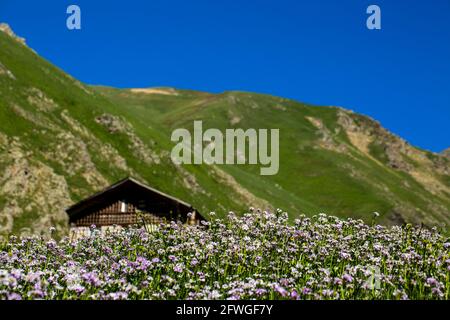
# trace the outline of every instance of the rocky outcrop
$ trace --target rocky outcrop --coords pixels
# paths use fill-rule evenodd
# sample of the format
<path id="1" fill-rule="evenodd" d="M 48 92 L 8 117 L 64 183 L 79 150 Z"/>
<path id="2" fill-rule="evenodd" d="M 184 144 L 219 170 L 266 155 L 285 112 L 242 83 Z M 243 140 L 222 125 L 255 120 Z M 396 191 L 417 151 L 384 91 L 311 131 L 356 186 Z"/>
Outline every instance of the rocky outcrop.
<path id="1" fill-rule="evenodd" d="M 323 122 L 321 119 L 310 116 L 306 116 L 305 118 L 317 129 L 316 134 L 320 137 L 318 141 L 318 147 L 325 148 L 325 149 L 337 152 L 342 152 L 346 151 L 345 145 L 340 143 L 336 141 L 335 136 L 338 132 L 331 132 Z"/>
<path id="2" fill-rule="evenodd" d="M 217 181 L 221 184 L 225 185 L 234 191 L 236 198 L 232 200 L 239 204 L 252 204 L 258 208 L 263 209 L 273 209 L 269 203 L 269 202 L 254 195 L 254 194 L 237 182 L 235 178 L 217 166 L 211 166 L 210 175 Z"/>
<path id="3" fill-rule="evenodd" d="M 16 35 L 13 31 L 8 24 L 4 23 L 0 23 L 0 31 L 3 32 L 17 41 L 24 45 L 26 45 L 26 43 L 25 39 Z"/>
<path id="4" fill-rule="evenodd" d="M 447 149 L 443 151 L 442 152 L 441 154 L 446 157 L 450 159 L 450 148 Z"/>
<path id="5" fill-rule="evenodd" d="M 358 115 L 350 111 L 340 108 L 337 113 L 338 117 L 338 123 L 342 126 L 350 140 L 351 143 L 367 156 L 372 156 L 370 153 L 370 145 L 373 143 L 380 145 L 384 151 L 388 160 L 387 165 L 394 169 L 408 171 L 412 169 L 412 164 L 405 160 L 404 156 L 412 147 L 405 141 L 389 132 L 381 126 L 379 122 L 374 120 L 369 117 Z"/>
<path id="6" fill-rule="evenodd" d="M 13 80 L 17 80 L 16 79 L 13 73 L 8 69 L 0 62 L 0 76 L 6 76 Z"/>
<path id="7" fill-rule="evenodd" d="M 42 111 L 46 112 L 55 110 L 58 106 L 52 99 L 47 97 L 42 91 L 36 88 L 30 88 L 27 93 L 27 100 L 29 104 L 35 107 L 40 111 Z"/>
<path id="8" fill-rule="evenodd" d="M 347 110 L 339 108 L 337 112 L 338 118 L 338 122 L 345 131 L 352 145 L 366 156 L 370 157 L 376 161 L 381 161 L 369 150 L 373 146 L 377 146 L 381 150 L 386 160 L 386 165 L 395 170 L 406 172 L 433 194 L 445 194 L 450 192 L 450 188 L 436 173 L 443 175 L 450 175 L 450 168 L 449 164 L 442 155 L 423 151 L 412 146 L 407 142 L 401 138 L 391 133 L 381 126 L 380 123 L 366 116 L 359 115 Z"/>
<path id="9" fill-rule="evenodd" d="M 39 161 L 34 159 L 33 155 L 23 143 L 17 138 L 12 138 L 0 133 L 0 166 L 3 172 L 0 176 L 0 197 L 4 200 L 0 204 L 0 236 L 13 232 L 23 234 L 47 234 L 51 226 L 56 226 L 60 234 L 66 228 L 67 218 L 64 209 L 71 204 L 69 189 L 64 177 L 58 174 L 49 166 Z"/>
<path id="10" fill-rule="evenodd" d="M 109 133 L 114 134 L 125 134 L 128 138 L 130 142 L 128 147 L 135 155 L 137 157 L 143 161 L 148 164 L 160 164 L 160 158 L 158 154 L 147 146 L 136 134 L 132 125 L 125 120 L 117 116 L 105 113 L 95 118 L 95 121 L 99 124 L 103 126 L 107 129 Z"/>
<path id="11" fill-rule="evenodd" d="M 133 93 L 150 94 L 168 95 L 172 95 L 176 96 L 179 94 L 178 93 L 175 89 L 171 88 L 133 88 L 129 91 Z"/>

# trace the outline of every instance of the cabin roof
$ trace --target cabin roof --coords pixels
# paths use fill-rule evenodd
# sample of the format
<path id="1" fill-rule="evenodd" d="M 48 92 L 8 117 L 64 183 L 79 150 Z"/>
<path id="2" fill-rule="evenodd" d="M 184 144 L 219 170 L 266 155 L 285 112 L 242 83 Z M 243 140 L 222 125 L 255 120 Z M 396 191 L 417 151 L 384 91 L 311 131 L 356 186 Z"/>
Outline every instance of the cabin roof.
<path id="1" fill-rule="evenodd" d="M 143 189 L 169 199 L 182 205 L 186 207 L 193 208 L 190 204 L 179 199 L 169 195 L 147 185 L 142 183 L 131 177 L 127 177 L 96 193 L 88 197 L 69 207 L 65 210 L 70 216 L 75 213 L 91 205 L 89 204 L 97 201 L 94 201 L 113 192 L 128 185 L 134 185 L 143 188 Z"/>

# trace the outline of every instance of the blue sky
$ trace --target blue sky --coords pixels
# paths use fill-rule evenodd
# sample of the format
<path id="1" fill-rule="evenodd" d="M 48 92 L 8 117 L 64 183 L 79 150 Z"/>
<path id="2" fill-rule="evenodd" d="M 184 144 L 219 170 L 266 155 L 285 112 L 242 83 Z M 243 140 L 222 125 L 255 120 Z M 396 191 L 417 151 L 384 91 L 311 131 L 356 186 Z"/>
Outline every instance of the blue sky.
<path id="1" fill-rule="evenodd" d="M 399 0 L 393 1 L 334 0 L 308 1 L 292 0 L 197 0 L 107 1 L 103 0 L 39 1 L 0 0 L 0 20 L 9 23 L 17 34 L 26 38 L 28 44 L 40 54 L 85 83 L 127 87 L 169 86 L 213 92 L 240 90 L 272 94 L 320 105 L 337 105 L 374 117 L 390 130 L 417 146 L 434 151 L 440 151 L 450 146 L 450 1 Z M 66 7 L 71 4 L 78 4 L 82 12 L 82 31 L 69 31 L 66 27 Z M 379 4 L 382 14 L 382 30 L 369 31 L 366 27 L 366 8 L 371 4 Z"/>

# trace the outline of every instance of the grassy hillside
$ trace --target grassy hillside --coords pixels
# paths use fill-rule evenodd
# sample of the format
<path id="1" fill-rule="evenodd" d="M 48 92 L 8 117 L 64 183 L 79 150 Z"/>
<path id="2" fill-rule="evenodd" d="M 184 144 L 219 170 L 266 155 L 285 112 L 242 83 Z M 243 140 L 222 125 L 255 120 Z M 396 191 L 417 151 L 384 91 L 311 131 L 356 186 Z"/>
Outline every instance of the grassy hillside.
<path id="1" fill-rule="evenodd" d="M 316 107 L 276 97 L 242 92 L 227 92 L 216 95 L 161 88 L 157 94 L 154 90 L 147 91 L 123 90 L 101 87 L 96 89 L 127 111 L 127 116 L 139 118 L 143 123 L 154 123 L 169 137 L 172 130 L 179 127 L 192 128 L 194 120 L 203 120 L 204 130 L 209 127 L 224 130 L 228 128 L 280 128 L 280 172 L 273 176 L 259 176 L 259 166 L 220 166 L 224 171 L 233 176 L 240 185 L 273 205 L 294 212 L 304 212 L 308 213 L 327 212 L 340 216 L 368 218 L 374 210 L 381 214 L 380 221 L 384 223 L 400 223 L 404 221 L 421 222 L 429 224 L 449 221 L 449 161 L 438 155 L 416 149 L 383 129 L 378 123 L 366 117 L 335 107 Z"/>
<path id="2" fill-rule="evenodd" d="M 279 207 L 289 211 L 292 218 L 301 213 L 310 215 L 323 212 L 343 217 L 349 216 L 371 221 L 373 211 L 380 212 L 378 222 L 388 224 L 407 222 L 437 225 L 450 223 L 450 161 L 447 157 L 417 149 L 385 130 L 374 120 L 337 107 L 316 107 L 277 97 L 243 92 L 228 92 L 216 94 L 166 88 L 120 90 L 106 87 L 91 87 L 81 83 L 37 55 L 21 41 L 4 32 L 0 32 L 0 214 L 0 234 L 43 232 L 56 223 L 59 233 L 65 233 L 67 219 L 63 208 L 128 175 L 191 203 L 203 213 L 215 210 L 219 216 L 231 210 L 240 211 L 249 207 Z M 191 129 L 195 120 L 203 120 L 204 128 L 280 128 L 280 171 L 274 176 L 259 176 L 259 166 L 242 165 L 226 166 L 191 165 L 175 166 L 170 159 L 170 152 L 174 144 L 170 141 L 171 130 L 182 127 Z"/>

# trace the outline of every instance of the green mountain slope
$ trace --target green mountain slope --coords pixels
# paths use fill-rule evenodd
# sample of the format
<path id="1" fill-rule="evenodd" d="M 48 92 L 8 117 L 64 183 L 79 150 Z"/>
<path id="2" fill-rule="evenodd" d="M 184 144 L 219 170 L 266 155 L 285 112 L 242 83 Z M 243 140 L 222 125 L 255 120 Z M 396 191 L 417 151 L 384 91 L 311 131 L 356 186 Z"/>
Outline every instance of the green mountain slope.
<path id="1" fill-rule="evenodd" d="M 313 214 L 324 212 L 339 216 L 359 217 L 371 222 L 373 211 L 380 212 L 378 222 L 388 224 L 408 222 L 436 225 L 450 222 L 450 160 L 445 156 L 417 149 L 388 132 L 372 119 L 335 107 L 316 107 L 277 97 L 243 92 L 227 92 L 219 94 L 164 88 L 122 90 L 104 87 L 91 87 L 81 83 L 41 58 L 10 32 L 0 32 L 0 227 L 0 234 L 46 232 L 51 225 L 56 225 L 59 233 L 65 233 L 68 221 L 63 208 L 128 175 L 191 203 L 203 213 L 214 211 L 221 215 L 230 210 L 242 211 L 251 206 L 265 208 L 282 208 L 289 211 L 293 219 L 299 213 Z M 174 165 L 169 156 L 174 143 L 169 140 L 174 128 L 192 128 L 194 120 L 203 120 L 204 128 L 280 128 L 280 170 L 276 176 L 260 176 L 259 165 L 210 166 L 206 165 Z"/>

